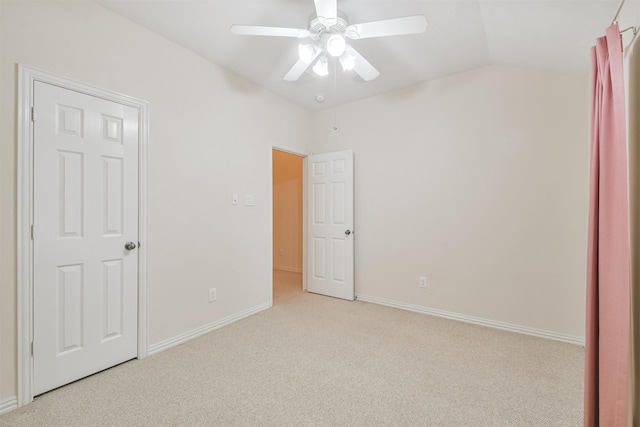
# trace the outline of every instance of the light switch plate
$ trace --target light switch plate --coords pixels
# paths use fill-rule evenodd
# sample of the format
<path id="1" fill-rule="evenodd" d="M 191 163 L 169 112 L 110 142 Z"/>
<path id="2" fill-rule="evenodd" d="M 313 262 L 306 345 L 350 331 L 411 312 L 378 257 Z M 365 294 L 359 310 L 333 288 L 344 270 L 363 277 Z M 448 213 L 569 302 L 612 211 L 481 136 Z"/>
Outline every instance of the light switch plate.
<path id="1" fill-rule="evenodd" d="M 255 197 L 252 195 L 246 195 L 245 200 L 245 205 L 248 206 L 254 206 L 255 204 Z"/>
<path id="2" fill-rule="evenodd" d="M 419 279 L 419 287 L 422 288 L 426 288 L 427 286 L 427 280 L 426 276 L 420 276 Z"/>
<path id="3" fill-rule="evenodd" d="M 238 194 L 234 194 L 236 193 L 232 194 L 232 205 L 238 205 L 238 203 L 239 199 Z"/>

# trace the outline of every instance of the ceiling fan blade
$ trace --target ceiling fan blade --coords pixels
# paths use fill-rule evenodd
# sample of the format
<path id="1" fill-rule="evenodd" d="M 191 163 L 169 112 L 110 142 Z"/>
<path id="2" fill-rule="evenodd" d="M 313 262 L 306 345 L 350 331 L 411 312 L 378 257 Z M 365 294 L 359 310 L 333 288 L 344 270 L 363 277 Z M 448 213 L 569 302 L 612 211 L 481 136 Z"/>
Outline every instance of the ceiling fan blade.
<path id="1" fill-rule="evenodd" d="M 426 29 L 427 25 L 427 21 L 424 15 L 413 16 L 391 19 L 351 25 L 346 30 L 346 36 L 352 39 L 360 39 L 377 37 L 401 35 L 423 33 Z"/>
<path id="2" fill-rule="evenodd" d="M 316 9 L 316 13 L 321 23 L 325 25 L 325 27 L 329 28 L 337 23 L 337 0 L 314 0 Z"/>
<path id="3" fill-rule="evenodd" d="M 347 44 L 346 53 L 354 57 L 354 66 L 353 68 L 356 73 L 361 76 L 363 80 L 368 81 L 373 80 L 379 76 L 379 71 L 374 67 L 356 50 L 351 46 Z"/>
<path id="4" fill-rule="evenodd" d="M 283 79 L 286 81 L 295 81 L 299 79 L 299 78 L 308 68 L 315 60 L 319 56 L 322 51 L 321 49 L 317 49 L 314 54 L 310 59 L 304 60 L 301 58 L 297 61 L 284 77 Z"/>
<path id="5" fill-rule="evenodd" d="M 290 37 L 299 38 L 306 38 L 310 36 L 310 32 L 304 29 L 300 29 L 276 27 L 241 25 L 233 25 L 229 28 L 233 34 L 240 35 L 265 36 Z"/>

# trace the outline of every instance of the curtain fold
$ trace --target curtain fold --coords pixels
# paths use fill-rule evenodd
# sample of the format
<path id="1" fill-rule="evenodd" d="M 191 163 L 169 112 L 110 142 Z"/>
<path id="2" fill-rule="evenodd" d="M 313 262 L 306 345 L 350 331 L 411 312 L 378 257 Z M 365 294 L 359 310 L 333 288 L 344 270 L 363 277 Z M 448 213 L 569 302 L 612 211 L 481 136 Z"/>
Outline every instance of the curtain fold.
<path id="1" fill-rule="evenodd" d="M 587 305 L 585 377 L 585 427 L 604 426 L 608 427 L 627 426 L 630 420 L 631 351 L 630 338 L 630 262 L 629 215 L 624 78 L 621 36 L 616 23 L 606 30 L 606 36 L 596 40 L 596 45 L 592 50 L 592 105 L 589 227 L 587 269 Z"/>

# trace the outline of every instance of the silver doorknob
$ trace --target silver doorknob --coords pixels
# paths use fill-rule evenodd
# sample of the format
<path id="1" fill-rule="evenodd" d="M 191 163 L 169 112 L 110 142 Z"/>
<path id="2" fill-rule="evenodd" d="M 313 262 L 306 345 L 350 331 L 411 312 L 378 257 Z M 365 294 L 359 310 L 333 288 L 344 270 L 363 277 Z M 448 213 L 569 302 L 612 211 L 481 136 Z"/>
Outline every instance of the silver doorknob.
<path id="1" fill-rule="evenodd" d="M 132 242 L 126 242 L 124 246 L 126 250 L 132 250 L 136 248 L 136 244 Z"/>
<path id="2" fill-rule="evenodd" d="M 345 233 L 346 236 L 348 236 L 352 233 L 351 232 L 350 230 L 346 230 Z"/>

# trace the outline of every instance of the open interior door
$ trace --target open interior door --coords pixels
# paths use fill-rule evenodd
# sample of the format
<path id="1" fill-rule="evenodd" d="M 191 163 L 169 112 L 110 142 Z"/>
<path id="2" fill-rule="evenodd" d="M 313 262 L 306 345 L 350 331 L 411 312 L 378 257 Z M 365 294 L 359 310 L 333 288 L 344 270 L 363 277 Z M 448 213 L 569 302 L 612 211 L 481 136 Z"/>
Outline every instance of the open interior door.
<path id="1" fill-rule="evenodd" d="M 354 221 L 353 154 L 351 150 L 307 156 L 307 192 L 308 198 L 307 223 L 307 291 L 348 300 L 353 300 L 355 296 L 354 287 L 354 242 L 353 225 Z"/>

